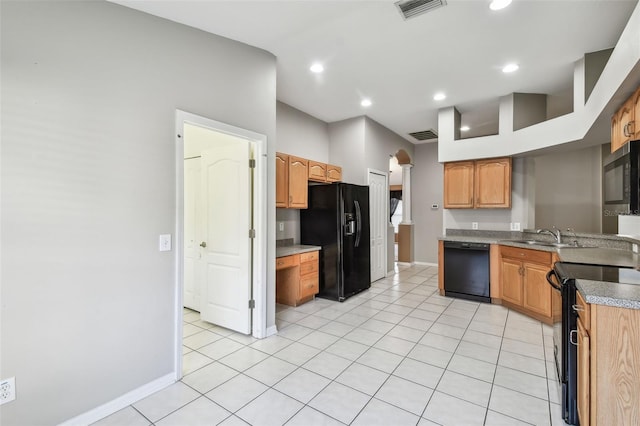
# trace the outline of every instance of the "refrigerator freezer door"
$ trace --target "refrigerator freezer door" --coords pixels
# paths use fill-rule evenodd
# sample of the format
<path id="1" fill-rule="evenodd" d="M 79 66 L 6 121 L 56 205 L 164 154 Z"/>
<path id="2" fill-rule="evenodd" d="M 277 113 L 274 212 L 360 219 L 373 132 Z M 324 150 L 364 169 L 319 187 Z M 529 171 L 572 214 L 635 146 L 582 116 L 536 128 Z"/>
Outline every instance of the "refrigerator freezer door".
<path id="1" fill-rule="evenodd" d="M 342 253 L 343 297 L 347 297 L 370 287 L 370 256 L 369 207 L 369 188 L 365 186 L 348 185 L 344 184 L 342 190 L 342 204 L 345 216 L 351 213 L 355 218 L 355 233 L 351 235 L 343 235 L 342 245 L 343 249 Z"/>
<path id="2" fill-rule="evenodd" d="M 308 199 L 308 208 L 300 211 L 301 225 L 301 244 L 307 244 L 321 246 L 319 265 L 320 275 L 318 296 L 334 300 L 341 300 L 343 294 L 341 285 L 342 281 L 341 250 L 342 237 L 344 230 L 344 225 L 340 211 L 340 184 L 309 186 Z"/>

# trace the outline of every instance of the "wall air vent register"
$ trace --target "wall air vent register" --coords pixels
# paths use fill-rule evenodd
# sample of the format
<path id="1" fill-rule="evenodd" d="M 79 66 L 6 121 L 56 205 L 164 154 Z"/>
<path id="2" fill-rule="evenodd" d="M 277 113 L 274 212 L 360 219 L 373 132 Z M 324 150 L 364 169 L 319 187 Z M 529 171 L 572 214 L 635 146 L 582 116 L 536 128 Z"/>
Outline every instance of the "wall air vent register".
<path id="1" fill-rule="evenodd" d="M 403 17 L 406 20 L 420 15 L 446 5 L 446 0 L 402 0 L 395 3 L 396 6 Z"/>

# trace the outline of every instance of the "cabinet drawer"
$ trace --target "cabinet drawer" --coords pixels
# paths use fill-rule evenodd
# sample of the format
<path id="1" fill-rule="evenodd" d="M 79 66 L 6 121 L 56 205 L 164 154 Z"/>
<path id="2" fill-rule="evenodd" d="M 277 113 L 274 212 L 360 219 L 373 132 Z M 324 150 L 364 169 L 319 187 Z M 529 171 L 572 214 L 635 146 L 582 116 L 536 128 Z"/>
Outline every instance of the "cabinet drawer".
<path id="1" fill-rule="evenodd" d="M 585 329 L 588 333 L 590 330 L 590 306 L 584 299 L 580 292 L 576 289 L 576 302 L 575 309 L 579 318 L 581 319 Z"/>
<path id="2" fill-rule="evenodd" d="M 317 251 L 312 251 L 314 252 L 301 253 L 300 256 L 300 261 L 301 263 L 305 262 L 316 261 L 319 259 L 319 252 Z"/>
<path id="3" fill-rule="evenodd" d="M 542 251 L 505 246 L 501 246 L 500 252 L 503 257 L 506 257 L 548 265 L 551 265 L 551 253 Z"/>
<path id="4" fill-rule="evenodd" d="M 299 261 L 300 257 L 299 255 L 290 255 L 292 256 L 287 256 L 276 258 L 276 270 L 284 269 L 292 267 L 299 265 Z"/>
<path id="5" fill-rule="evenodd" d="M 300 280 L 300 286 L 299 299 L 303 299 L 314 295 L 318 293 L 319 289 L 319 281 L 317 275 L 312 275 L 314 276 L 302 277 Z"/>
<path id="6" fill-rule="evenodd" d="M 318 262 L 316 261 L 311 261 L 309 262 L 301 262 L 300 265 L 300 275 L 303 276 L 313 274 L 317 275 L 319 269 L 318 266 Z"/>

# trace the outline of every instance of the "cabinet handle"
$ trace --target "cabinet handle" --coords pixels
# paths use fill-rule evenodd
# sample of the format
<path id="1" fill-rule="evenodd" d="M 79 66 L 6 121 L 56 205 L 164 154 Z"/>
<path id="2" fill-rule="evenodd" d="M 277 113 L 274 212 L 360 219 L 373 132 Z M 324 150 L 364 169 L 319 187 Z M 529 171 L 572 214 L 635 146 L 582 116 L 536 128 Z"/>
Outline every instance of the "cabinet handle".
<path id="1" fill-rule="evenodd" d="M 575 312 L 581 312 L 586 310 L 580 305 L 574 304 L 573 303 L 572 308 Z"/>
<path id="2" fill-rule="evenodd" d="M 623 136 L 627 137 L 629 136 L 627 130 L 628 123 L 623 126 Z"/>

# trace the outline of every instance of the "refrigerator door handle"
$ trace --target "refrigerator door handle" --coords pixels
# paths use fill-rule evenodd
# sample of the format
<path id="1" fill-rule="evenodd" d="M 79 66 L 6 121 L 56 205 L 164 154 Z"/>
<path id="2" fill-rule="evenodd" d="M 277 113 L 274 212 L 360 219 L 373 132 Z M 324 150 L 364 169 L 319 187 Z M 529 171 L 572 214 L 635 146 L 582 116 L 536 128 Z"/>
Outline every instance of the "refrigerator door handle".
<path id="1" fill-rule="evenodd" d="M 355 209 L 356 217 L 356 236 L 354 245 L 355 247 L 359 247 L 361 234 L 361 212 L 359 202 L 356 200 L 354 200 Z"/>

